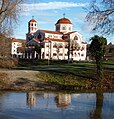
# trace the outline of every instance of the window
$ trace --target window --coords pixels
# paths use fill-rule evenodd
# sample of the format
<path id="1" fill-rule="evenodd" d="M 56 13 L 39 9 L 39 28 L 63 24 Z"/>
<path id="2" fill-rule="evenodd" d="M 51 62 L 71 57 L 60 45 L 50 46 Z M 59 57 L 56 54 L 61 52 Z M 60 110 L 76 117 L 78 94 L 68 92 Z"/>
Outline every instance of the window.
<path id="1" fill-rule="evenodd" d="M 78 37 L 76 36 L 75 35 L 74 40 L 78 40 Z"/>
<path id="2" fill-rule="evenodd" d="M 75 53 L 75 58 L 77 55 L 75 51 Z"/>
<path id="3" fill-rule="evenodd" d="M 48 35 L 49 38 L 52 38 L 52 35 Z"/>
<path id="4" fill-rule="evenodd" d="M 61 46 L 60 44 L 59 48 L 63 48 L 62 44 Z"/>
<path id="5" fill-rule="evenodd" d="M 56 56 L 58 54 L 54 53 L 53 52 L 53 56 Z"/>
<path id="6" fill-rule="evenodd" d="M 84 56 L 84 54 L 81 54 L 81 56 Z"/>
<path id="7" fill-rule="evenodd" d="M 46 45 L 46 47 L 49 47 L 49 45 Z"/>
<path id="8" fill-rule="evenodd" d="M 57 45 L 53 45 L 53 48 L 57 48 Z"/>
<path id="9" fill-rule="evenodd" d="M 65 48 L 68 48 L 68 45 L 65 45 Z"/>
<path id="10" fill-rule="evenodd" d="M 62 30 L 66 30 L 66 26 L 63 26 Z"/>
<path id="11" fill-rule="evenodd" d="M 84 49 L 84 45 L 81 49 L 82 52 Z"/>
<path id="12" fill-rule="evenodd" d="M 63 56 L 62 52 L 61 54 L 60 52 L 59 56 Z"/>
<path id="13" fill-rule="evenodd" d="M 113 53 L 111 52 L 113 51 L 111 47 L 109 50 L 109 53 Z"/>
<path id="14" fill-rule="evenodd" d="M 54 36 L 54 38 L 58 38 L 58 36 Z"/>
<path id="15" fill-rule="evenodd" d="M 71 27 L 69 27 L 69 30 L 71 30 Z"/>
<path id="16" fill-rule="evenodd" d="M 56 26 L 56 31 L 60 30 L 60 26 Z"/>
<path id="17" fill-rule="evenodd" d="M 78 47 L 77 50 L 78 52 L 80 49 L 80 47 Z"/>

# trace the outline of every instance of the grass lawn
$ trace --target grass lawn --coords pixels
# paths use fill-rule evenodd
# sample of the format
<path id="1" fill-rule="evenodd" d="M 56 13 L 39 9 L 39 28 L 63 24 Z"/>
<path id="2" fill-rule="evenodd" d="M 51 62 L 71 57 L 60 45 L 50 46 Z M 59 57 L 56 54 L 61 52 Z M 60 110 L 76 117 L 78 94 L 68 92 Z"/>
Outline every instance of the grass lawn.
<path id="1" fill-rule="evenodd" d="M 48 66 L 48 61 L 46 60 L 34 60 L 36 61 L 30 60 L 23 60 L 19 63 L 19 67 L 24 68 L 30 68 L 34 70 L 39 70 L 44 69 L 48 70 L 59 71 L 64 73 L 68 73 L 72 74 L 77 75 L 87 76 L 94 77 L 95 74 L 96 76 L 96 67 L 95 63 L 85 62 L 77 62 L 69 63 L 69 65 L 67 61 L 50 61 L 50 63 Z M 103 64 L 105 74 L 107 72 L 109 72 L 114 73 L 114 62 L 112 61 L 108 62 L 104 62 Z"/>
<path id="2" fill-rule="evenodd" d="M 97 90 L 110 90 L 108 89 L 114 90 L 114 62 L 105 62 L 103 63 L 104 71 L 104 80 L 100 81 L 97 80 L 96 70 L 96 66 L 95 63 L 85 62 L 77 62 L 69 63 L 69 65 L 67 61 L 50 61 L 50 63 L 48 66 L 48 61 L 46 60 L 21 60 L 20 62 L 19 60 L 19 65 L 16 67 L 14 68 L 19 69 L 40 71 L 41 72 L 37 74 L 37 78 L 36 80 L 41 82 L 41 86 L 45 84 L 51 87 L 58 87 L 55 89 L 60 90 Z"/>
<path id="3" fill-rule="evenodd" d="M 41 71 L 40 75 L 37 76 L 39 80 L 40 78 L 42 82 L 43 81 L 44 81 L 51 84 L 58 85 L 63 88 L 64 87 L 65 87 L 69 89 L 70 86 L 70 89 L 74 88 L 91 89 L 95 89 L 100 88 L 98 89 L 110 88 L 114 87 L 114 81 L 112 81 L 114 78 L 114 62 L 104 62 L 103 64 L 104 68 L 104 72 L 105 80 L 99 82 L 97 79 L 96 71 L 96 67 L 95 63 L 85 62 L 77 62 L 69 63 L 69 64 L 65 61 L 50 61 L 50 64 L 48 65 L 46 60 L 41 60 L 43 61 L 31 61 L 27 62 L 25 61 L 21 63 L 19 67 L 30 68 L 33 70 L 39 70 Z"/>

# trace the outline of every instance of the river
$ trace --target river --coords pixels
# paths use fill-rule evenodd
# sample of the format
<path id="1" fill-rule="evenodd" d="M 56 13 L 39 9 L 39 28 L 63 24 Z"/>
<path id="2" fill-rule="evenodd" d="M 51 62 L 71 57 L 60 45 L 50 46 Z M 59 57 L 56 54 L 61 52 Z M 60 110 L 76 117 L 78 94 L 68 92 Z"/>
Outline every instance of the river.
<path id="1" fill-rule="evenodd" d="M 114 119 L 114 93 L 68 93 L 48 92 L 0 92 L 0 119 Z"/>

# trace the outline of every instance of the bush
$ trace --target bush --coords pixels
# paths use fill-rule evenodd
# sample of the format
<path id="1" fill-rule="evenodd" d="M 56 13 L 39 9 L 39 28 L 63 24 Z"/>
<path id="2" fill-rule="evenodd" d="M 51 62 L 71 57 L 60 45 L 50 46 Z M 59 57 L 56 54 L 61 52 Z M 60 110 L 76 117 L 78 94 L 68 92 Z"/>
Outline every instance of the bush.
<path id="1" fill-rule="evenodd" d="M 0 88 L 3 87 L 7 86 L 5 85 L 9 83 L 9 79 L 8 81 L 9 77 L 8 74 L 3 72 L 0 72 Z"/>
<path id="2" fill-rule="evenodd" d="M 18 64 L 18 60 L 17 59 L 7 58 L 3 59 L 5 58 L 0 58 L 0 68 L 11 68 L 17 65 Z"/>

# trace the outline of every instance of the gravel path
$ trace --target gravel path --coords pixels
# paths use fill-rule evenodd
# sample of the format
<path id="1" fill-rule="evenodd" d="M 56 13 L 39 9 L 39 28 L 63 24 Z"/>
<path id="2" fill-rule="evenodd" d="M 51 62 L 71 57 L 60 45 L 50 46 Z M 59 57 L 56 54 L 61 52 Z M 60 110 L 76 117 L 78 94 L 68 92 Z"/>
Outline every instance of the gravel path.
<path id="1" fill-rule="evenodd" d="M 40 71 L 28 70 L 0 70 L 0 82 L 4 82 L 2 83 L 0 83 L 0 90 L 14 90 L 21 91 L 40 90 L 56 90 L 56 86 L 54 84 L 53 86 L 46 82 L 39 79 L 38 79 L 37 75 L 41 72 Z M 6 75 L 3 75 L 4 74 Z"/>
<path id="2" fill-rule="evenodd" d="M 37 79 L 37 76 L 36 76 L 39 72 L 39 71 L 25 70 L 1 70 L 0 73 L 7 73 L 10 80 L 14 81 L 15 80 L 24 78 L 29 80 L 33 80 Z"/>

